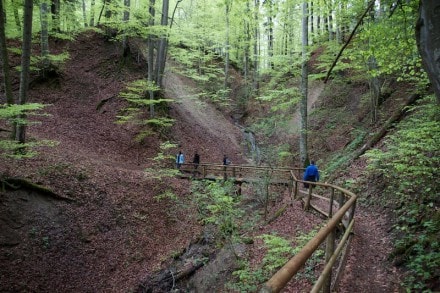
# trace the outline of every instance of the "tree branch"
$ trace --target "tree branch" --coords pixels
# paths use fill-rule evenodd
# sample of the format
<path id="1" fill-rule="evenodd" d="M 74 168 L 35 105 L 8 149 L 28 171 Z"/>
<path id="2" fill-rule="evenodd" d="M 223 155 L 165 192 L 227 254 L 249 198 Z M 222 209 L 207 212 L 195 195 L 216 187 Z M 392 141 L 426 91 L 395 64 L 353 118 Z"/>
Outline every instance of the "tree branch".
<path id="1" fill-rule="evenodd" d="M 367 14 L 373 7 L 376 1 L 372 0 L 369 4 L 367 8 L 363 14 L 360 18 L 350 35 L 348 40 L 347 41 L 341 49 L 333 63 L 329 70 L 325 79 L 324 82 L 325 83 L 328 81 L 330 74 L 333 69 L 337 63 L 343 52 L 350 42 L 354 35 L 357 29 L 360 25 Z"/>

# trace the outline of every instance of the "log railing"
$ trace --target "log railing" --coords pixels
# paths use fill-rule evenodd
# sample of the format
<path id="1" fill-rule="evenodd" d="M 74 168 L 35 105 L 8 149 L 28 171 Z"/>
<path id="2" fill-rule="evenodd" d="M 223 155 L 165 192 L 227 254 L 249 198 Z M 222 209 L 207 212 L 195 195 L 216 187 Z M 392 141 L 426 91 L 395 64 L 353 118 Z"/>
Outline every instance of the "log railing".
<path id="1" fill-rule="evenodd" d="M 325 256 L 325 265 L 317 281 L 310 292 L 329 292 L 337 290 L 338 283 L 343 272 L 352 234 L 357 195 L 343 188 L 332 184 L 317 182 L 309 182 L 309 188 L 305 190 L 299 187 L 307 181 L 301 180 L 304 168 L 277 168 L 257 166 L 231 165 L 201 164 L 196 170 L 193 164 L 183 164 L 181 168 L 182 173 L 194 177 L 213 180 L 222 179 L 230 179 L 239 184 L 259 181 L 264 175 L 270 184 L 282 184 L 288 186 L 290 195 L 294 199 L 300 199 L 304 201 L 304 210 L 313 209 L 328 218 L 327 222 L 310 241 L 260 288 L 260 293 L 275 292 L 280 292 L 302 267 L 324 241 L 326 241 Z M 335 249 L 336 236 L 338 229 L 344 231 L 343 235 Z M 334 266 L 339 258 L 339 266 L 335 269 Z"/>

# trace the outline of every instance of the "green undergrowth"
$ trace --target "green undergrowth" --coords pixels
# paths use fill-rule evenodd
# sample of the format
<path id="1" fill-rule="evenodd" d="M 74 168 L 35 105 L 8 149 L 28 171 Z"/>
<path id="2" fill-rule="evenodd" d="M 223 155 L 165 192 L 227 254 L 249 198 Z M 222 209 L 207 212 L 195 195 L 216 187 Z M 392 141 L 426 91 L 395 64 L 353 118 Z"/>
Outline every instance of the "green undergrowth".
<path id="1" fill-rule="evenodd" d="M 258 237 L 263 240 L 265 250 L 265 254 L 261 263 L 257 268 L 253 268 L 250 264 L 249 260 L 245 259 L 241 260 L 239 268 L 233 272 L 234 279 L 226 284 L 227 288 L 240 292 L 256 292 L 258 285 L 265 282 L 291 258 L 299 252 L 316 234 L 318 230 L 314 229 L 308 233 L 299 233 L 293 241 L 284 238 L 275 234 L 264 234 Z M 324 251 L 318 248 L 307 262 L 302 270 L 296 275 L 296 279 L 306 279 L 311 282 L 316 281 L 315 273 L 314 269 L 323 257 Z"/>
<path id="2" fill-rule="evenodd" d="M 391 256 L 396 265 L 403 265 L 407 272 L 403 284 L 408 292 L 429 292 L 439 290 L 440 262 L 440 188 L 438 183 L 440 160 L 440 107 L 435 101 L 435 97 L 429 97 L 422 100 L 415 106 L 409 108 L 410 116 L 396 126 L 396 131 L 387 137 L 384 150 L 376 149 L 371 150 L 366 153 L 369 162 L 368 169 L 371 174 L 382 177 L 386 187 L 382 194 L 382 199 L 387 205 L 395 207 L 395 215 L 397 219 L 394 229 L 396 238 L 394 250 Z"/>

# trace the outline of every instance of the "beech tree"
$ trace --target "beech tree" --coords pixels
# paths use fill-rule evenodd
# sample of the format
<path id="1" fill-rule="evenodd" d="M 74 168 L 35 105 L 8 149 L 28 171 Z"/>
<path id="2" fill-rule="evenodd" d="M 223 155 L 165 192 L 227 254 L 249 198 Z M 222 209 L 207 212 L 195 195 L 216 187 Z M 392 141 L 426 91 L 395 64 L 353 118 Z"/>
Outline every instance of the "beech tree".
<path id="1" fill-rule="evenodd" d="M 305 166 L 308 162 L 308 148 L 307 143 L 308 133 L 307 118 L 308 120 L 307 110 L 308 88 L 308 70 L 307 63 L 308 59 L 307 55 L 308 39 L 308 12 L 307 1 L 304 0 L 302 6 L 302 14 L 303 12 L 302 21 L 302 50 L 301 91 L 302 95 L 300 105 L 301 120 L 300 133 L 300 159 L 301 163 Z"/>
<path id="2" fill-rule="evenodd" d="M 43 0 L 40 3 L 40 13 L 41 33 L 40 31 L 41 39 L 41 46 L 42 68 L 42 72 L 43 78 L 46 74 L 47 69 L 48 70 L 50 62 L 49 57 L 49 45 L 48 24 L 48 12 L 47 1 Z"/>
<path id="3" fill-rule="evenodd" d="M 61 32 L 60 15 L 61 0 L 52 0 L 51 5 L 52 24 L 52 30 L 56 32 Z"/>
<path id="4" fill-rule="evenodd" d="M 147 76 L 148 81 L 150 85 L 150 88 L 153 83 L 154 79 L 154 36 L 152 32 L 151 32 L 153 28 L 154 24 L 155 10 L 155 0 L 149 0 L 149 8 L 148 6 L 149 15 L 148 13 L 149 19 L 148 23 L 150 31 L 148 35 L 148 39 L 147 43 L 148 45 Z M 150 117 L 154 117 L 155 114 L 154 109 L 154 103 L 152 102 L 154 99 L 154 92 L 151 88 L 149 91 L 149 97 L 151 102 L 150 107 Z"/>
<path id="5" fill-rule="evenodd" d="M 9 61 L 7 49 L 5 29 L 5 21 L 6 23 L 5 15 L 5 11 L 3 5 L 3 1 L 0 0 L 0 57 L 2 62 L 3 80 L 4 87 L 5 91 L 6 100 L 7 104 L 13 104 L 14 100 L 11 85 L 11 81 L 9 69 Z"/>
<path id="6" fill-rule="evenodd" d="M 18 104 L 22 105 L 26 104 L 29 84 L 29 76 L 30 64 L 31 50 L 32 32 L 33 0 L 25 0 L 24 4 L 23 33 L 23 38 L 22 53 L 21 62 L 20 83 Z M 21 143 L 25 143 L 25 124 L 17 124 L 16 136 L 16 140 Z"/>
<path id="7" fill-rule="evenodd" d="M 160 87 L 162 87 L 163 76 L 165 68 L 166 60 L 166 56 L 168 41 L 168 24 L 169 4 L 169 0 L 163 0 L 162 6 L 161 21 L 161 26 L 162 28 L 161 35 L 158 41 L 159 42 L 158 47 L 157 55 L 156 70 L 156 84 Z"/>
<path id="8" fill-rule="evenodd" d="M 419 17 L 416 29 L 417 46 L 422 57 L 424 67 L 427 72 L 437 98 L 437 102 L 440 103 L 440 4 L 438 1 L 420 0 Z"/>
<path id="9" fill-rule="evenodd" d="M 229 34 L 230 26 L 230 13 L 232 5 L 232 0 L 226 0 L 224 1 L 225 9 L 225 22 L 226 24 L 225 41 L 224 51 L 225 67 L 224 71 L 225 75 L 224 83 L 225 91 L 228 87 L 229 73 L 229 68 L 230 54 L 229 56 L 230 48 L 230 32 Z"/>

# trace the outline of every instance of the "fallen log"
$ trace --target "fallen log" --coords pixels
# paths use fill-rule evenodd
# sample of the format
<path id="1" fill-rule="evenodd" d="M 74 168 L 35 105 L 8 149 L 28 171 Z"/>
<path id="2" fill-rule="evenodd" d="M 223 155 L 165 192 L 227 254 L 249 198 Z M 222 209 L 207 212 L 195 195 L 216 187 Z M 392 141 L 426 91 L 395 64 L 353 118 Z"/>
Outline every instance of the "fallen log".
<path id="1" fill-rule="evenodd" d="M 348 167 L 353 161 L 357 159 L 361 156 L 368 150 L 375 146 L 388 132 L 394 125 L 395 123 L 400 121 L 406 114 L 408 110 L 408 106 L 413 104 L 422 97 L 418 94 L 411 94 L 405 101 L 399 110 L 394 113 L 383 125 L 362 147 L 351 154 L 345 163 L 340 166 L 340 169 L 344 169 Z M 328 181 L 331 182 L 340 174 L 334 173 L 329 177 Z"/>

